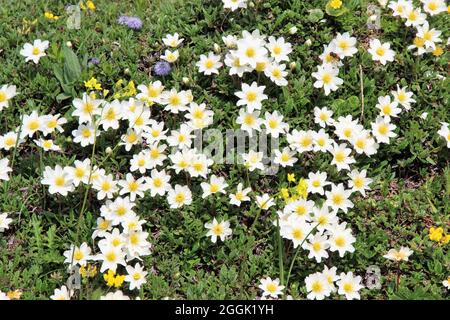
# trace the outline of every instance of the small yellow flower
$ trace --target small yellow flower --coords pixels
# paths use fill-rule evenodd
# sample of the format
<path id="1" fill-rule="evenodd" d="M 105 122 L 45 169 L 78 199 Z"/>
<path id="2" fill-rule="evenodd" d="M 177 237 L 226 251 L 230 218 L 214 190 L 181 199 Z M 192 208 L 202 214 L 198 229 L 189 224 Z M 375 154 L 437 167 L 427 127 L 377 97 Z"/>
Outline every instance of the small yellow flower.
<path id="1" fill-rule="evenodd" d="M 89 10 L 94 11 L 96 10 L 96 6 L 95 6 L 94 2 L 89 0 L 89 1 L 86 2 L 86 5 Z"/>
<path id="2" fill-rule="evenodd" d="M 296 190 L 297 194 L 305 199 L 307 198 L 308 194 L 307 189 L 308 185 L 305 179 L 301 178 L 299 182 L 297 186 L 296 185 Z"/>
<path id="3" fill-rule="evenodd" d="M 97 267 L 94 265 L 87 264 L 87 268 L 84 266 L 82 266 L 80 267 L 79 272 L 83 278 L 94 278 L 97 273 Z"/>
<path id="4" fill-rule="evenodd" d="M 125 275 L 117 275 L 114 280 L 114 287 L 118 288 L 123 284 L 125 277 Z"/>
<path id="5" fill-rule="evenodd" d="M 288 182 L 292 182 L 294 183 L 296 182 L 295 175 L 294 173 L 288 173 L 287 178 Z"/>
<path id="6" fill-rule="evenodd" d="M 60 17 L 55 15 L 51 12 L 46 11 L 44 14 L 45 18 L 47 18 L 49 20 L 58 20 L 59 18 Z"/>
<path id="7" fill-rule="evenodd" d="M 102 90 L 101 82 L 100 84 L 95 77 L 93 77 L 87 81 L 84 82 L 84 86 L 88 89 L 93 90 Z"/>
<path id="8" fill-rule="evenodd" d="M 437 57 L 442 55 L 444 52 L 442 48 L 443 47 L 436 46 L 436 47 L 432 52 L 433 55 Z"/>
<path id="9" fill-rule="evenodd" d="M 429 230 L 429 238 L 430 240 L 438 242 L 441 241 L 441 240 L 443 236 L 443 228 L 440 227 L 438 228 L 431 227 Z"/>
<path id="10" fill-rule="evenodd" d="M 441 239 L 441 244 L 445 244 L 444 245 L 449 243 L 450 241 L 450 234 L 446 235 Z"/>
<path id="11" fill-rule="evenodd" d="M 9 291 L 7 294 L 8 298 L 11 300 L 19 300 L 21 297 L 23 292 L 21 290 L 17 289 L 13 291 Z"/>
<path id="12" fill-rule="evenodd" d="M 329 3 L 329 7 L 330 5 L 333 9 L 337 9 L 341 8 L 342 4 L 342 1 L 340 0 L 332 0 Z"/>
<path id="13" fill-rule="evenodd" d="M 281 196 L 285 201 L 289 198 L 289 192 L 287 188 L 283 188 L 280 190 Z"/>
<path id="14" fill-rule="evenodd" d="M 107 286 L 111 287 L 114 286 L 115 278 L 115 272 L 113 270 L 109 269 L 108 272 L 103 274 L 103 277 L 107 285 Z"/>

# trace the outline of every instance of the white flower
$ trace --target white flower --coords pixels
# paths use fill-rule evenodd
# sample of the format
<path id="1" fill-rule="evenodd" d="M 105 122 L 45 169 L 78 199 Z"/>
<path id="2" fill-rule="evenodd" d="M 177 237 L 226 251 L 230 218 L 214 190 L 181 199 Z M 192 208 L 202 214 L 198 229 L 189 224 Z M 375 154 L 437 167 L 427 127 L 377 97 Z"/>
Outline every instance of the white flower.
<path id="1" fill-rule="evenodd" d="M 43 41 L 39 39 L 35 39 L 37 40 L 34 40 L 33 44 L 29 43 L 25 43 L 23 47 L 20 51 L 20 54 L 25 57 L 25 62 L 27 62 L 31 60 L 37 65 L 41 57 L 46 56 L 45 50 L 47 50 L 49 46 L 49 41 Z"/>
<path id="2" fill-rule="evenodd" d="M 450 275 L 447 279 L 442 282 L 442 283 L 444 286 L 445 287 L 448 289 L 450 289 Z"/>
<path id="3" fill-rule="evenodd" d="M 167 138 L 167 142 L 170 146 L 174 146 L 178 148 L 178 149 L 189 148 L 192 143 L 192 139 L 196 136 L 192 134 L 192 130 L 193 131 L 191 127 L 184 123 L 183 122 L 180 126 L 179 130 L 173 130 L 171 131 L 171 135 Z"/>
<path id="4" fill-rule="evenodd" d="M 392 102 L 390 96 L 386 95 L 388 96 L 384 96 L 378 97 L 378 103 L 375 107 L 380 110 L 380 115 L 386 117 L 387 120 L 390 120 L 391 117 L 398 117 L 398 113 L 399 115 L 401 113 L 401 109 L 398 107 L 398 103 L 394 100 Z"/>
<path id="5" fill-rule="evenodd" d="M 168 191 L 167 200 L 171 208 L 175 209 L 192 203 L 192 194 L 190 190 L 187 186 L 182 186 L 177 184 L 174 188 Z"/>
<path id="6" fill-rule="evenodd" d="M 8 181 L 9 179 L 9 177 L 8 173 L 13 171 L 12 170 L 10 166 L 9 168 L 9 159 L 7 158 L 5 158 L 0 160 L 0 180 L 3 180 Z"/>
<path id="7" fill-rule="evenodd" d="M 288 82 L 285 78 L 288 74 L 288 72 L 284 70 L 286 69 L 286 65 L 284 64 L 270 63 L 266 68 L 264 71 L 265 75 L 270 78 L 270 80 L 276 84 L 278 86 L 287 86 Z"/>
<path id="8" fill-rule="evenodd" d="M 351 149 L 347 148 L 347 144 L 343 143 L 339 145 L 335 142 L 333 146 L 329 152 L 333 155 L 333 159 L 331 163 L 333 166 L 333 164 L 337 166 L 338 171 L 345 170 L 350 170 L 350 166 L 348 165 L 355 163 L 356 161 L 353 156 L 350 156 L 351 152 Z"/>
<path id="9" fill-rule="evenodd" d="M 447 144 L 447 148 L 450 148 L 450 132 L 449 125 L 446 123 L 440 123 L 442 124 L 440 129 L 437 133 L 444 138 Z"/>
<path id="10" fill-rule="evenodd" d="M 185 114 L 185 118 L 191 120 L 187 124 L 194 130 L 201 129 L 205 128 L 213 123 L 214 112 L 206 109 L 206 105 L 207 104 L 203 103 L 199 105 L 196 103 L 192 102 L 189 109 L 187 114 Z"/>
<path id="11" fill-rule="evenodd" d="M 274 162 L 276 164 L 280 164 L 282 167 L 293 166 L 295 162 L 297 162 L 298 158 L 294 157 L 295 153 L 288 147 L 284 147 L 282 151 L 278 150 L 274 150 L 275 155 Z"/>
<path id="12" fill-rule="evenodd" d="M 11 131 L 9 132 L 2 136 L 0 136 L 0 149 L 3 149 L 7 151 L 16 146 L 16 142 L 18 146 L 19 145 L 23 142 L 23 139 L 20 139 L 19 138 L 18 133 Z M 18 141 L 17 141 L 18 139 L 20 140 Z"/>
<path id="13" fill-rule="evenodd" d="M 349 199 L 350 195 L 352 194 L 352 190 L 345 189 L 343 183 L 336 185 L 331 183 L 332 191 L 325 191 L 326 200 L 325 205 L 331 207 L 336 213 L 340 209 L 346 213 L 347 213 L 349 208 L 353 208 L 354 207 L 353 203 Z"/>
<path id="14" fill-rule="evenodd" d="M 110 199 L 113 198 L 114 194 L 118 192 L 117 182 L 115 181 L 114 180 L 112 174 L 107 174 L 109 175 L 103 175 L 99 176 L 99 178 L 94 180 L 93 187 L 98 192 L 97 195 L 97 199 L 100 200 L 106 198 Z"/>
<path id="15" fill-rule="evenodd" d="M 5 301 L 10 300 L 10 299 L 7 294 L 3 292 L 0 290 L 0 301 Z"/>
<path id="16" fill-rule="evenodd" d="M 334 51 L 341 59 L 345 57 L 350 57 L 354 55 L 358 51 L 356 47 L 356 39 L 355 37 L 351 37 L 349 33 L 347 31 L 343 34 L 338 33 L 334 40 L 332 42 L 334 47 Z"/>
<path id="17" fill-rule="evenodd" d="M 352 140 L 356 133 L 361 131 L 365 128 L 363 126 L 359 124 L 357 119 L 353 120 L 351 115 L 349 115 L 345 117 L 339 117 L 337 121 L 334 122 L 335 129 L 336 127 L 335 134 L 342 140 L 350 141 Z"/>
<path id="18" fill-rule="evenodd" d="M 328 268 L 325 264 L 323 269 L 322 274 L 327 280 L 331 290 L 331 292 L 333 292 L 337 291 L 337 290 L 334 284 L 335 281 L 339 280 L 339 276 L 335 273 L 337 273 L 337 269 L 336 267 Z"/>
<path id="19" fill-rule="evenodd" d="M 120 290 L 118 290 L 114 292 L 110 292 L 105 295 L 100 297 L 100 300 L 130 300 L 130 298 L 128 296 L 124 295 L 122 291 Z"/>
<path id="20" fill-rule="evenodd" d="M 222 0 L 225 9 L 229 9 L 232 11 L 234 11 L 240 8 L 247 8 L 247 0 Z"/>
<path id="21" fill-rule="evenodd" d="M 227 48 L 235 48 L 237 43 L 237 37 L 233 35 L 226 35 L 228 36 L 223 36 L 222 39 Z"/>
<path id="22" fill-rule="evenodd" d="M 205 228 L 209 230 L 206 236 L 210 236 L 213 243 L 217 243 L 217 238 L 220 238 L 222 242 L 223 241 L 232 234 L 232 230 L 231 230 L 229 221 L 224 220 L 219 223 L 216 219 L 215 217 L 212 222 L 213 223 L 205 223 Z"/>
<path id="23" fill-rule="evenodd" d="M 384 117 L 378 116 L 375 122 L 371 123 L 372 129 L 372 133 L 375 137 L 378 143 L 385 143 L 389 144 L 390 140 L 390 138 L 393 138 L 397 136 L 397 134 L 393 132 L 396 128 L 396 126 L 389 121 Z"/>
<path id="24" fill-rule="evenodd" d="M 210 178 L 210 182 L 203 182 L 201 183 L 201 187 L 203 191 L 202 198 L 205 198 L 212 194 L 221 193 L 225 194 L 226 193 L 225 189 L 228 185 L 223 177 L 217 177 L 216 175 L 212 175 Z"/>
<path id="25" fill-rule="evenodd" d="M 130 266 L 131 265 L 126 266 L 126 270 L 128 274 L 125 277 L 125 281 L 130 283 L 129 288 L 130 290 L 139 289 L 140 289 L 142 285 L 146 283 L 146 278 L 147 272 L 145 272 L 142 266 L 138 263 L 136 263 L 134 267 Z"/>
<path id="26" fill-rule="evenodd" d="M 415 8 L 411 6 L 411 7 L 406 8 L 406 9 L 403 16 L 406 18 L 405 26 L 411 26 L 416 27 L 425 23 L 426 21 L 426 14 L 422 13 L 420 9 L 419 8 Z"/>
<path id="27" fill-rule="evenodd" d="M 64 119 L 66 118 L 60 116 L 60 114 L 55 114 L 57 115 L 45 115 L 41 117 L 42 121 L 42 131 L 44 135 L 45 136 L 46 136 L 52 133 L 56 130 L 60 133 L 64 132 L 64 130 L 62 127 L 62 125 L 67 123 L 67 119 Z"/>
<path id="28" fill-rule="evenodd" d="M 245 36 L 237 41 L 237 50 L 236 55 L 240 60 L 240 64 L 249 64 L 252 68 L 256 68 L 257 62 L 262 61 L 267 57 L 267 50 L 264 46 L 264 40 L 260 37 L 259 31 L 256 31 L 252 34 L 246 33 Z"/>
<path id="29" fill-rule="evenodd" d="M 265 193 L 261 196 L 256 196 L 256 202 L 258 206 L 261 210 L 267 210 L 274 205 L 275 205 L 273 198 L 271 197 L 266 193 Z"/>
<path id="30" fill-rule="evenodd" d="M 8 218 L 8 213 L 1 213 L 0 216 L 0 232 L 4 232 L 7 229 L 9 229 L 9 225 L 12 221 L 12 219 L 10 218 Z"/>
<path id="31" fill-rule="evenodd" d="M 317 72 L 313 72 L 312 75 L 316 80 L 313 84 L 315 88 L 324 88 L 325 95 L 329 95 L 333 91 L 337 90 L 339 86 L 343 84 L 343 80 L 338 77 L 339 69 L 335 68 L 332 64 L 324 64 L 317 67 L 318 68 Z"/>
<path id="32" fill-rule="evenodd" d="M 36 110 L 35 110 L 29 115 L 24 115 L 23 118 L 21 135 L 20 137 L 21 139 L 27 136 L 32 137 L 34 133 L 35 133 L 42 130 L 42 119 L 38 114 Z"/>
<path id="33" fill-rule="evenodd" d="M 411 109 L 411 104 L 417 102 L 411 97 L 413 96 L 413 92 L 408 92 L 406 86 L 402 88 L 400 88 L 397 84 L 397 90 L 395 91 L 390 91 L 394 98 L 394 101 L 398 103 L 404 107 L 407 111 Z"/>
<path id="34" fill-rule="evenodd" d="M 367 51 L 372 55 L 372 59 L 375 61 L 379 61 L 382 65 L 385 65 L 389 60 L 390 62 L 394 61 L 395 52 L 391 49 L 390 48 L 390 43 L 384 43 L 382 44 L 378 39 L 374 39 L 370 41 L 370 47 Z"/>
<path id="35" fill-rule="evenodd" d="M 94 116 L 101 114 L 101 110 L 100 106 L 105 102 L 103 100 L 95 99 L 86 93 L 83 93 L 83 97 L 81 99 L 75 98 L 72 103 L 76 109 L 72 112 L 72 116 L 78 117 L 78 121 L 81 125 L 81 123 L 89 123 L 94 122 Z"/>
<path id="36" fill-rule="evenodd" d="M 313 229 L 310 223 L 306 222 L 305 219 L 300 219 L 295 216 L 289 217 L 287 222 L 282 224 L 281 228 L 280 233 L 282 237 L 291 240 L 293 243 L 293 247 L 296 248 L 300 245 L 304 248 L 306 248 L 305 240 L 308 235 Z"/>
<path id="37" fill-rule="evenodd" d="M 304 198 L 299 198 L 287 204 L 284 209 L 284 212 L 289 213 L 293 215 L 293 218 L 300 219 L 301 219 L 305 221 L 310 221 L 310 215 L 313 211 L 314 206 L 314 202 L 310 200 L 302 199 Z"/>
<path id="38" fill-rule="evenodd" d="M 9 100 L 13 98 L 17 94 L 15 85 L 3 85 L 1 86 L 0 87 L 0 112 L 5 108 L 9 107 Z"/>
<path id="39" fill-rule="evenodd" d="M 324 129 L 320 129 L 319 132 L 313 132 L 312 137 L 313 135 L 313 143 L 314 143 L 313 147 L 313 151 L 316 152 L 320 151 L 321 152 L 327 152 L 331 150 L 333 140 L 329 138 L 329 136 L 325 131 Z"/>
<path id="40" fill-rule="evenodd" d="M 400 0 L 396 1 L 391 1 L 388 6 L 393 12 L 393 16 L 395 17 L 396 16 L 404 17 L 407 10 L 412 7 L 412 2 L 409 0 Z"/>
<path id="41" fill-rule="evenodd" d="M 409 259 L 409 257 L 413 252 L 410 248 L 402 246 L 399 250 L 394 249 L 390 249 L 383 257 L 389 260 L 400 262 L 398 261 L 408 261 Z"/>
<path id="42" fill-rule="evenodd" d="M 261 125 L 262 121 L 259 117 L 260 113 L 259 111 L 250 112 L 243 108 L 242 107 L 239 111 L 239 115 L 236 120 L 236 123 L 241 125 L 241 130 L 248 132 L 249 136 L 252 137 L 253 135 L 253 131 L 260 131 L 261 129 Z"/>
<path id="43" fill-rule="evenodd" d="M 417 32 L 416 37 L 420 38 L 424 40 L 424 46 L 428 49 L 435 49 L 436 45 L 437 42 L 441 42 L 442 40 L 438 37 L 440 36 L 442 32 L 433 28 L 431 30 L 427 21 L 422 25 L 417 27 Z"/>
<path id="44" fill-rule="evenodd" d="M 55 290 L 54 288 L 54 294 L 50 296 L 50 299 L 53 300 L 70 300 L 72 293 L 70 290 L 69 291 L 65 285 L 63 285 L 60 289 L 56 288 Z"/>
<path id="45" fill-rule="evenodd" d="M 329 211 L 329 207 L 327 205 L 323 205 L 321 208 L 315 207 L 314 206 L 313 211 L 312 224 L 316 226 L 318 232 L 322 232 L 325 230 L 330 230 L 334 225 L 338 223 L 338 219 L 336 215 L 336 212 L 332 211 Z"/>
<path id="46" fill-rule="evenodd" d="M 317 171 L 316 173 L 312 172 L 309 173 L 308 176 L 307 182 L 308 186 L 308 193 L 317 193 L 321 195 L 324 195 L 324 187 L 331 184 L 331 183 L 327 181 L 327 173 L 325 172 Z"/>
<path id="47" fill-rule="evenodd" d="M 376 153 L 379 146 L 378 145 L 375 141 L 375 139 L 371 136 L 371 132 L 367 130 L 362 130 L 358 132 L 357 132 L 350 141 L 354 148 L 357 153 L 360 154 L 364 153 L 368 156 L 370 156 Z"/>
<path id="48" fill-rule="evenodd" d="M 273 113 L 266 112 L 265 115 L 264 123 L 267 133 L 271 134 L 274 138 L 278 138 L 280 134 L 284 134 L 289 128 L 289 126 L 287 123 L 283 122 L 283 115 L 281 115 L 278 111 L 274 111 Z"/>
<path id="49" fill-rule="evenodd" d="M 362 280 L 361 276 L 357 276 L 355 277 L 352 272 L 347 272 L 349 273 L 342 273 L 340 274 L 340 278 L 336 283 L 338 287 L 338 293 L 345 296 L 347 300 L 351 300 L 355 299 L 359 300 L 360 298 L 359 290 L 365 287 L 361 285 L 361 280 Z"/>
<path id="50" fill-rule="evenodd" d="M 217 70 L 223 66 L 222 62 L 220 62 L 220 56 L 216 55 L 212 52 L 209 52 L 207 56 L 203 54 L 200 56 L 200 60 L 196 63 L 196 65 L 199 69 L 199 73 L 203 73 L 206 75 L 217 74 L 220 72 Z"/>
<path id="51" fill-rule="evenodd" d="M 128 109 L 132 112 L 142 107 L 142 101 L 145 102 L 157 103 L 160 101 L 160 97 L 164 89 L 164 87 L 161 82 L 161 81 L 157 80 L 159 81 L 151 82 L 147 85 L 140 85 L 136 88 L 141 92 L 135 97 L 141 101 L 139 101 L 135 101 L 132 97 L 128 102 Z"/>
<path id="52" fill-rule="evenodd" d="M 273 280 L 269 277 L 260 280 L 260 284 L 258 287 L 263 291 L 262 296 L 264 297 L 269 296 L 273 298 L 278 298 L 278 296 L 283 294 L 282 290 L 286 287 L 280 285 L 280 282 L 278 278 Z"/>
<path id="53" fill-rule="evenodd" d="M 330 246 L 329 250 L 333 252 L 338 251 L 341 258 L 344 257 L 345 253 L 348 252 L 353 253 L 355 249 L 352 244 L 357 240 L 352 234 L 351 228 L 346 228 L 346 222 L 342 223 L 333 225 L 327 232 L 329 239 L 328 239 Z"/>
<path id="54" fill-rule="evenodd" d="M 271 36 L 268 39 L 267 47 L 270 53 L 271 57 L 273 57 L 277 63 L 281 62 L 282 61 L 289 61 L 289 57 L 288 56 L 292 51 L 292 47 L 290 43 L 286 42 L 285 43 L 285 38 L 281 37 L 277 39 L 275 37 Z"/>
<path id="55" fill-rule="evenodd" d="M 262 105 L 262 101 L 268 98 L 264 93 L 265 86 L 258 86 L 256 82 L 254 82 L 249 86 L 248 84 L 242 83 L 242 90 L 235 93 L 236 96 L 240 98 L 236 105 L 239 106 L 245 105 L 250 113 L 254 111 L 255 109 L 260 110 Z"/>
<path id="56" fill-rule="evenodd" d="M 422 4 L 423 2 L 423 7 L 424 11 L 432 16 L 447 11 L 447 8 L 445 0 L 421 0 Z"/>
<path id="57" fill-rule="evenodd" d="M 237 187 L 237 188 L 236 192 L 229 195 L 230 200 L 230 204 L 237 205 L 235 206 L 240 206 L 242 202 L 246 201 L 250 201 L 250 197 L 247 194 L 252 191 L 250 187 L 243 189 L 243 184 L 241 183 L 239 183 Z"/>
<path id="58" fill-rule="evenodd" d="M 252 68 L 247 64 L 242 64 L 238 56 L 237 55 L 235 50 L 230 50 L 230 52 L 226 54 L 224 62 L 226 66 L 230 67 L 229 73 L 230 77 L 232 75 L 237 75 L 240 77 L 242 77 L 244 73 L 253 71 L 252 70 Z"/>
<path id="59" fill-rule="evenodd" d="M 100 135 L 100 133 L 96 127 L 92 124 L 86 124 L 88 125 L 80 124 L 78 128 L 77 129 L 72 131 L 72 134 L 74 137 L 73 141 L 76 143 L 80 143 L 81 146 L 84 147 L 91 144 L 94 144 L 95 140 L 95 137 Z"/>
<path id="60" fill-rule="evenodd" d="M 115 100 L 110 103 L 107 103 L 103 108 L 102 113 L 101 111 L 102 118 L 100 122 L 100 124 L 104 127 L 102 128 L 106 131 L 110 128 L 114 129 L 115 130 L 119 128 L 119 122 L 122 118 L 122 111 L 123 107 L 121 102 L 117 100 Z"/>
<path id="61" fill-rule="evenodd" d="M 58 193 L 66 197 L 68 193 L 74 191 L 74 186 L 72 180 L 70 176 L 69 170 L 58 165 L 57 164 L 53 170 L 50 166 L 45 167 L 43 174 L 43 178 L 40 182 L 44 185 L 49 185 L 49 193 L 52 194 Z"/>
<path id="62" fill-rule="evenodd" d="M 173 63 L 178 60 L 179 56 L 179 51 L 177 50 L 172 51 L 167 49 L 166 51 L 165 49 L 164 55 L 161 55 L 161 59 L 166 61 L 170 63 Z"/>
<path id="63" fill-rule="evenodd" d="M 184 40 L 182 37 L 180 40 L 178 32 L 173 34 L 174 35 L 168 34 L 167 34 L 165 38 L 162 39 L 163 42 L 166 46 L 174 48 L 178 47 Z"/>
<path id="64" fill-rule="evenodd" d="M 367 171 L 365 169 L 359 172 L 359 171 L 355 169 L 348 173 L 348 177 L 350 178 L 349 182 L 348 187 L 352 189 L 352 193 L 353 192 L 359 191 L 365 198 L 365 190 L 370 190 L 370 189 L 369 185 L 374 181 L 371 179 L 366 177 L 366 175 Z"/>
<path id="65" fill-rule="evenodd" d="M 313 131 L 309 130 L 307 131 L 294 129 L 292 132 L 287 134 L 287 140 L 291 148 L 295 149 L 297 152 L 301 153 L 313 150 L 314 145 L 313 144 Z"/>
<path id="66" fill-rule="evenodd" d="M 203 154 L 194 154 L 187 170 L 192 177 L 196 177 L 200 176 L 206 179 L 206 176 L 210 170 L 209 168 L 214 162 L 214 161 Z"/>
<path id="67" fill-rule="evenodd" d="M 307 298 L 310 300 L 322 300 L 327 297 L 331 294 L 331 287 L 326 277 L 321 273 L 317 272 L 310 275 L 305 278 L 306 289 L 308 293 Z"/>
<path id="68" fill-rule="evenodd" d="M 159 171 L 155 169 L 154 168 L 151 172 L 151 177 L 147 179 L 148 183 L 148 187 L 150 191 L 152 197 L 155 197 L 157 195 L 164 196 L 171 188 L 169 181 L 171 177 L 167 174 L 165 170 Z"/>
<path id="69" fill-rule="evenodd" d="M 332 125 L 333 124 L 333 120 L 332 118 L 333 112 L 326 107 L 320 108 L 315 106 L 314 110 L 314 114 L 315 118 L 314 117 L 314 122 L 318 124 L 323 128 L 324 128 L 328 125 Z"/>
<path id="70" fill-rule="evenodd" d="M 37 146 L 43 148 L 45 152 L 46 151 L 60 151 L 61 149 L 58 145 L 54 144 L 53 140 L 49 139 L 41 139 L 37 140 L 33 140 Z"/>
<path id="71" fill-rule="evenodd" d="M 125 254 L 122 250 L 122 247 L 118 246 L 106 245 L 108 246 L 103 246 L 99 247 L 101 252 L 97 257 L 98 260 L 102 261 L 102 264 L 100 270 L 102 273 L 109 269 L 116 271 L 118 265 L 126 266 L 125 260 Z"/>
<path id="72" fill-rule="evenodd" d="M 327 250 L 329 247 L 328 239 L 326 236 L 319 234 L 321 233 L 316 233 L 312 238 L 310 237 L 306 243 L 306 249 L 310 251 L 308 257 L 310 259 L 314 258 L 315 259 L 317 263 L 319 263 L 324 259 L 328 258 L 328 254 Z"/>
<path id="73" fill-rule="evenodd" d="M 92 259 L 90 255 L 91 254 L 91 250 L 87 243 L 83 242 L 80 247 L 77 247 L 73 245 L 71 245 L 70 249 L 64 252 L 63 254 L 66 259 L 65 259 L 64 263 L 68 263 L 69 264 L 69 268 L 75 265 L 85 266 L 87 262 L 88 261 Z"/>
<path id="74" fill-rule="evenodd" d="M 264 170 L 264 166 L 262 161 L 263 157 L 263 152 L 256 152 L 252 150 L 251 150 L 247 153 L 242 154 L 242 159 L 243 157 L 245 167 L 250 171 L 253 171 L 257 169 Z"/>
<path id="75" fill-rule="evenodd" d="M 165 106 L 164 110 L 169 111 L 175 114 L 178 114 L 179 112 L 186 111 L 189 109 L 187 106 L 189 102 L 185 92 L 183 91 L 177 92 L 177 90 L 175 89 L 171 89 L 170 91 L 166 91 L 162 93 L 160 100 L 161 104 L 165 105 Z"/>
<path id="76" fill-rule="evenodd" d="M 140 179 L 135 179 L 131 173 L 127 173 L 125 177 L 125 180 L 122 180 L 118 181 L 118 184 L 121 188 L 119 195 L 129 194 L 129 196 L 131 201 L 135 201 L 135 200 L 137 196 L 141 198 L 144 197 L 144 192 L 148 190 L 150 188 L 149 184 L 146 183 L 146 178 L 144 177 L 138 178 Z"/>

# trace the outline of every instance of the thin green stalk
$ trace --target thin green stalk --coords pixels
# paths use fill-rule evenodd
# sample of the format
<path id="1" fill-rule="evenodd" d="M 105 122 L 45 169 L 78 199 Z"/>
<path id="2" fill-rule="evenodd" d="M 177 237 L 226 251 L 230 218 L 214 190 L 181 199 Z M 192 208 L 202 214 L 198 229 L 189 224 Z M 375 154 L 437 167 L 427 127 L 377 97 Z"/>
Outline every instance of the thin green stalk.
<path id="1" fill-rule="evenodd" d="M 316 229 L 319 224 L 317 224 L 306 236 L 300 244 L 296 250 L 294 257 L 290 265 L 289 270 L 287 276 L 286 284 L 286 288 L 288 288 L 289 281 L 293 267 L 294 264 L 297 258 L 299 252 L 302 246 L 306 240 L 312 233 L 312 232 L 316 230 Z"/>
<path id="2" fill-rule="evenodd" d="M 283 256 L 283 252 L 282 243 L 280 226 L 279 221 L 279 217 L 277 213 L 276 217 L 277 217 L 276 223 L 277 221 L 277 227 L 278 247 L 278 258 L 280 274 L 281 284 L 282 286 L 284 283 L 284 271 Z"/>

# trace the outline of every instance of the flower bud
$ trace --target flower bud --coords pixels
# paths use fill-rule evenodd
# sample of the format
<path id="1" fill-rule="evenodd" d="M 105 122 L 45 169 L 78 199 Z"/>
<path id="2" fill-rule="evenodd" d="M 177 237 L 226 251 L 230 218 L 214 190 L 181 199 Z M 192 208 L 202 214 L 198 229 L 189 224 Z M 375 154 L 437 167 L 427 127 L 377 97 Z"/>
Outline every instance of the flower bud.
<path id="1" fill-rule="evenodd" d="M 290 34 L 293 35 L 297 33 L 298 29 L 296 26 L 294 26 L 290 28 L 289 31 Z"/>
<path id="2" fill-rule="evenodd" d="M 106 154 L 111 155 L 113 151 L 111 147 L 107 147 L 105 151 Z"/>
<path id="3" fill-rule="evenodd" d="M 309 46 L 308 47 L 312 45 L 312 40 L 311 39 L 307 39 L 305 42 L 305 45 Z"/>
<path id="4" fill-rule="evenodd" d="M 218 54 L 222 51 L 221 50 L 220 46 L 216 43 L 214 43 L 214 51 L 217 55 Z"/>
<path id="5" fill-rule="evenodd" d="M 66 45 L 68 48 L 72 48 L 72 44 L 71 41 L 67 41 L 66 44 Z"/>

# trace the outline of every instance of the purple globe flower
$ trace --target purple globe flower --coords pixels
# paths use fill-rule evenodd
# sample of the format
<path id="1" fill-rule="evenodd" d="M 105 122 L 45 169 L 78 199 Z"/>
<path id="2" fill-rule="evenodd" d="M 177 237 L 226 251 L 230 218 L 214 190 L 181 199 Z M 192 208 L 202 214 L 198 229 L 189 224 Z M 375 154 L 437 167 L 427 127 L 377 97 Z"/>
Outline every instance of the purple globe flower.
<path id="1" fill-rule="evenodd" d="M 100 59 L 99 59 L 95 57 L 94 57 L 90 59 L 89 62 L 89 63 L 93 65 L 97 65 L 100 64 Z"/>
<path id="2" fill-rule="evenodd" d="M 168 62 L 164 61 L 158 61 L 154 66 L 154 71 L 157 76 L 164 76 L 169 75 L 172 69 L 171 66 Z"/>
<path id="3" fill-rule="evenodd" d="M 139 30 L 141 29 L 143 24 L 141 19 L 138 17 L 121 15 L 117 20 L 119 24 L 128 26 L 131 29 L 135 30 Z"/>

